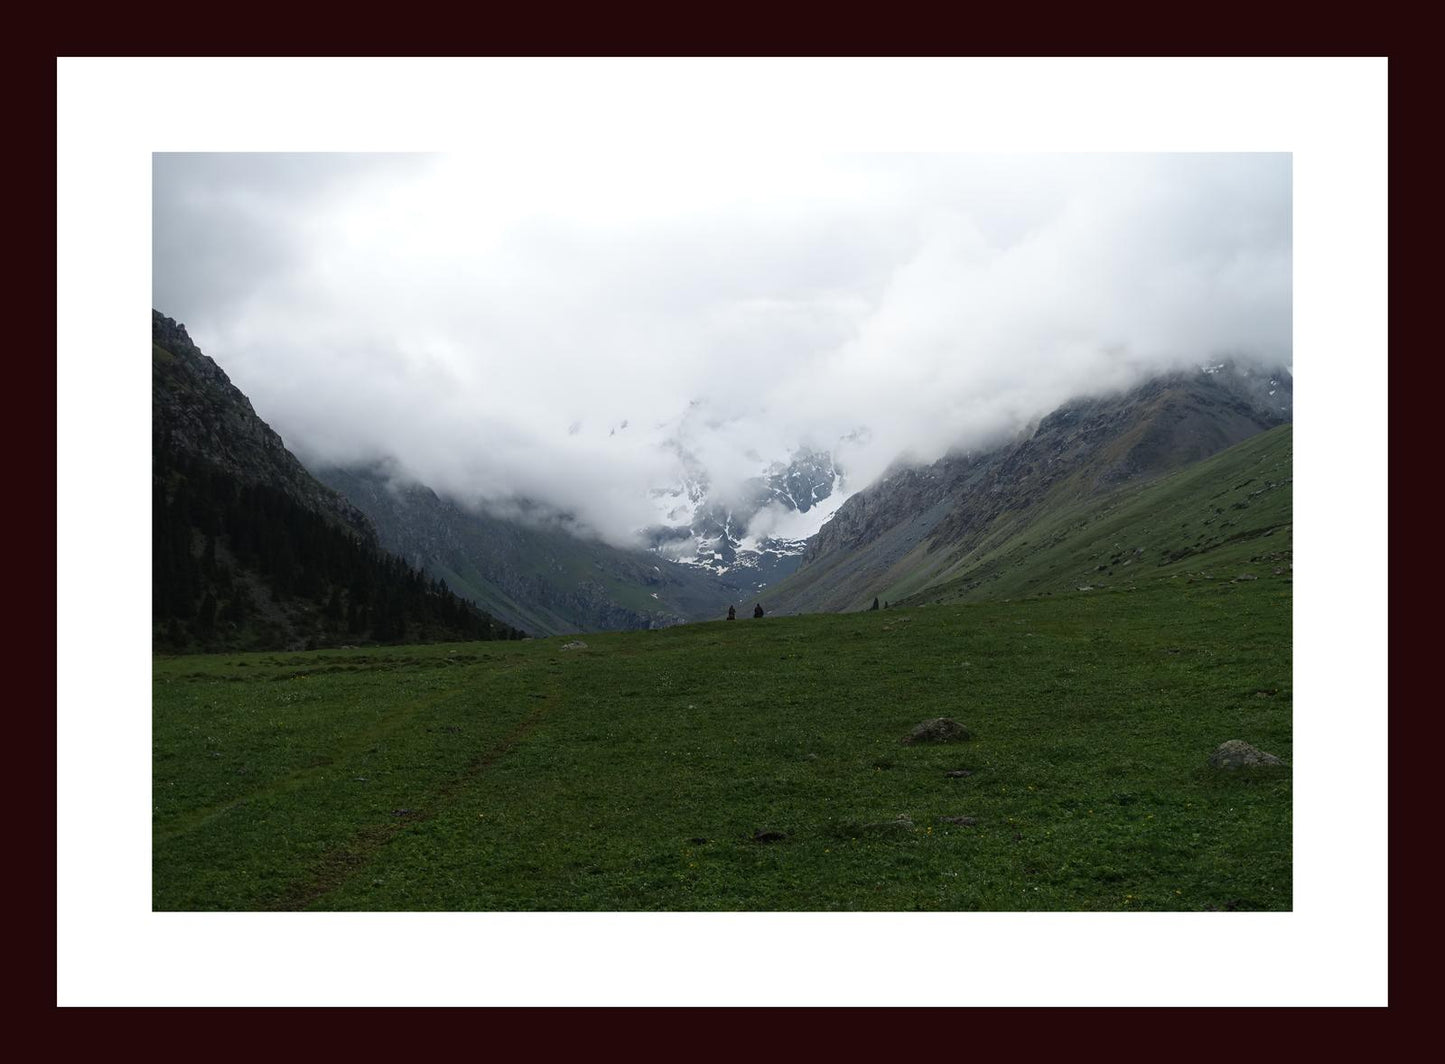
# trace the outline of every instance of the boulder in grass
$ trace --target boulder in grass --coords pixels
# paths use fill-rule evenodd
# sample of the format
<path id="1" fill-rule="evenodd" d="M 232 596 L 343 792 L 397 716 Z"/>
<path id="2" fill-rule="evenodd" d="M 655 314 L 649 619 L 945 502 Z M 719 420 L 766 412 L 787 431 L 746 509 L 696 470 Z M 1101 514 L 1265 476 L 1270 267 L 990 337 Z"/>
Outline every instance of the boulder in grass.
<path id="1" fill-rule="evenodd" d="M 916 725 L 908 737 L 902 740 L 903 743 L 968 741 L 971 737 L 967 728 L 953 719 L 941 717 L 924 721 Z"/>
<path id="2" fill-rule="evenodd" d="M 1213 768 L 1233 770 L 1243 768 L 1278 766 L 1284 764 L 1278 757 L 1259 750 L 1253 746 L 1240 740 L 1230 740 L 1223 743 L 1210 755 L 1209 763 Z"/>

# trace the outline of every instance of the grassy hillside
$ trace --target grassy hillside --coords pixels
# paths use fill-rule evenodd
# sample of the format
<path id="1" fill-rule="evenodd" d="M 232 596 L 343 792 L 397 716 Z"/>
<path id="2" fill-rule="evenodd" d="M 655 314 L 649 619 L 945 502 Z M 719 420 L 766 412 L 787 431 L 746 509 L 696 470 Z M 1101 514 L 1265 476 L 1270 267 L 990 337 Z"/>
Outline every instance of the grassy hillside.
<path id="1" fill-rule="evenodd" d="M 777 613 L 839 612 L 867 608 L 875 596 L 892 601 L 929 592 L 942 583 L 963 579 L 966 591 L 997 578 L 1045 544 L 1053 545 L 1106 509 L 1163 478 L 1253 439 L 1288 420 L 1290 403 L 1287 377 L 1241 373 L 1193 373 L 1156 379 L 1126 393 L 1073 401 L 1044 418 L 1030 435 L 980 453 L 952 453 L 926 467 L 901 467 L 847 501 L 813 539 L 799 569 L 772 589 L 769 598 Z M 1142 506 L 1137 512 L 1145 527 L 1157 531 L 1165 526 Z M 1020 590 L 1034 590 L 1023 573 Z M 1273 479 L 1288 481 L 1288 470 Z"/>
<path id="2" fill-rule="evenodd" d="M 1292 426 L 1284 425 L 1259 434 L 1219 454 L 1147 484 L 1129 484 L 1103 494 L 1069 493 L 1067 482 L 1045 501 L 1022 514 L 1002 513 L 971 548 L 955 553 L 923 540 L 877 571 L 864 592 L 852 592 L 847 609 L 867 609 L 874 596 L 894 604 L 986 600 L 1135 586 L 1158 579 L 1224 579 L 1290 570 L 1292 551 Z M 844 551 L 797 572 L 778 592 L 785 597 L 804 592 L 811 583 L 841 583 L 835 569 L 862 566 L 867 560 Z M 877 550 L 888 548 L 888 537 L 879 537 Z"/>
<path id="3" fill-rule="evenodd" d="M 1077 592 L 1082 588 L 1134 587 L 1159 579 L 1246 579 L 1267 574 L 1288 576 L 1292 570 L 1292 426 L 1285 425 L 1259 435 L 1224 452 L 1146 486 L 1120 489 L 1102 498 L 1083 501 L 1052 511 L 1022 530 L 1008 530 L 954 560 L 924 591 L 906 600 L 900 588 L 890 588 L 894 600 L 951 601 Z"/>
<path id="4" fill-rule="evenodd" d="M 1217 744 L 1236 737 L 1291 761 L 1290 578 L 1264 565 L 1256 581 L 1166 579 L 1017 601 L 699 624 L 654 631 L 585 635 L 586 647 L 566 649 L 567 639 L 281 654 L 235 654 L 157 659 L 154 669 L 154 897 L 156 909 L 1131 910 L 1288 909 L 1292 906 L 1290 770 L 1224 775 L 1206 764 Z M 970 742 L 912 746 L 899 742 L 919 720 L 950 715 L 973 730 Z"/>

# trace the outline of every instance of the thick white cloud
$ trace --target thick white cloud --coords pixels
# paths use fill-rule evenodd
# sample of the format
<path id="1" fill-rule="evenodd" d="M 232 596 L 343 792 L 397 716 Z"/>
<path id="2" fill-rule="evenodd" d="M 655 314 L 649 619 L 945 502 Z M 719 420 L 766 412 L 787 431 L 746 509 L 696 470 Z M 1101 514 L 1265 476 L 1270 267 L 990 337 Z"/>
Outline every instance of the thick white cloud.
<path id="1" fill-rule="evenodd" d="M 1074 394 L 1124 385 L 1151 371 L 1228 356 L 1273 363 L 1291 361 L 1291 167 L 1288 155 L 720 157 L 592 157 L 551 149 L 519 157 L 156 155 L 154 306 L 181 321 L 305 461 L 330 463 L 390 455 L 430 485 L 472 500 L 526 496 L 567 512 L 619 543 L 656 514 L 646 490 L 679 476 L 678 439 L 725 490 L 802 443 L 823 448 L 866 426 L 839 454 L 856 489 L 905 452 L 924 460 L 1017 428 Z"/>

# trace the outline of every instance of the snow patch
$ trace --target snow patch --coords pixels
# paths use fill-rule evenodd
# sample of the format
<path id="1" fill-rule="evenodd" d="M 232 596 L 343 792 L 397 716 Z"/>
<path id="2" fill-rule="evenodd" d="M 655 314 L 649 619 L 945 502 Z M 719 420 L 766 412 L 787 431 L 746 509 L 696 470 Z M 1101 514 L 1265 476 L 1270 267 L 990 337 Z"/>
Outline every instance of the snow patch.
<path id="1" fill-rule="evenodd" d="M 774 502 L 758 511 L 749 523 L 747 534 L 740 542 L 739 550 L 757 551 L 764 540 L 798 542 L 810 538 L 830 519 L 851 495 L 835 492 L 804 512 L 789 509 L 780 502 Z"/>

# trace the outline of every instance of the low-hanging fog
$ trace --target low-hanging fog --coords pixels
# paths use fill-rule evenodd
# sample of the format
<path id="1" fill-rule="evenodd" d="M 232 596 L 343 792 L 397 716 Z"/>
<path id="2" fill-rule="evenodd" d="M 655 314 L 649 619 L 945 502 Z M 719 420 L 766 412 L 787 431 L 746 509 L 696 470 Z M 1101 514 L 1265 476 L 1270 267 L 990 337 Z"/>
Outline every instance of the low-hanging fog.
<path id="1" fill-rule="evenodd" d="M 153 306 L 180 321 L 309 466 L 390 459 L 419 480 L 468 502 L 536 501 L 621 544 L 658 517 L 649 489 L 678 483 L 688 466 L 704 469 L 720 496 L 800 445 L 834 451 L 853 491 L 904 455 L 922 461 L 1017 430 L 1071 396 L 1124 386 L 1154 372 L 1231 358 L 1276 366 L 1291 362 L 1291 163 L 1288 155 L 1198 155 L 741 157 L 597 157 L 552 150 L 532 156 L 155 155 Z"/>

